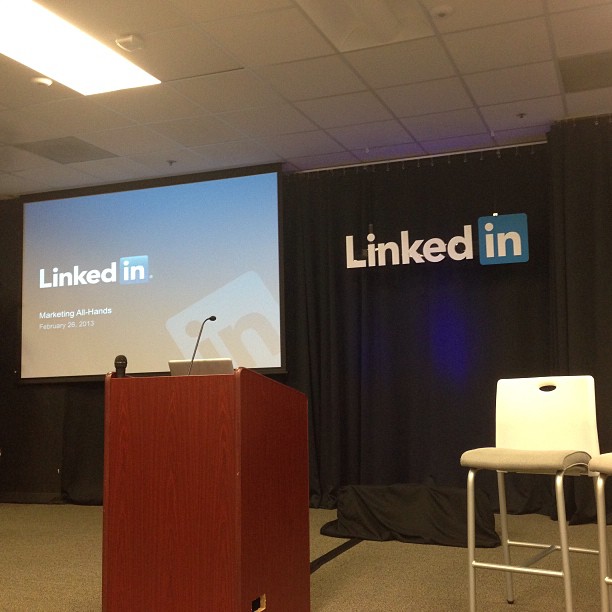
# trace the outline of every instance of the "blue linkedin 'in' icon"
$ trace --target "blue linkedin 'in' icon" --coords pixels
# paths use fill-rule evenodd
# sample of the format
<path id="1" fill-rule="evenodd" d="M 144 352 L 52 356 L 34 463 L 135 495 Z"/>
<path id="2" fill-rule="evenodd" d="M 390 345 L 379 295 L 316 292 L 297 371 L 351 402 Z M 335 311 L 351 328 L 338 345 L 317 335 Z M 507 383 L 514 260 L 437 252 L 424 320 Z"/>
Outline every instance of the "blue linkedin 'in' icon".
<path id="1" fill-rule="evenodd" d="M 148 256 L 133 256 L 129 257 L 121 257 L 119 263 L 119 280 L 120 284 L 128 284 L 147 283 L 149 280 L 149 275 Z"/>
<path id="2" fill-rule="evenodd" d="M 489 265 L 525 262 L 529 260 L 528 228 L 526 213 L 500 215 L 481 217 L 478 220 L 479 250 L 480 261 L 481 265 Z"/>

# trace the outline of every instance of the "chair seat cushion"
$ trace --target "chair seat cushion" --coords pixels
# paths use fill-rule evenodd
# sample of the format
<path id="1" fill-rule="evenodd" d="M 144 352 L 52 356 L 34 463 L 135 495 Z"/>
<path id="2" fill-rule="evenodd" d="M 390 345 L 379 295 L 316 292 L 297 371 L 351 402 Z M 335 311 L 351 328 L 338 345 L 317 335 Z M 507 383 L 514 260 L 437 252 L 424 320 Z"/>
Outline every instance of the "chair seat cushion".
<path id="1" fill-rule="evenodd" d="M 470 468 L 515 472 L 523 472 L 541 474 L 553 474 L 559 471 L 572 469 L 568 472 L 572 474 L 581 473 L 587 473 L 587 466 L 591 458 L 588 453 L 578 450 L 529 450 L 489 447 L 467 450 L 461 457 L 461 465 Z"/>
<path id="2" fill-rule="evenodd" d="M 593 458 L 590 463 L 589 467 L 592 472 L 601 472 L 605 474 L 612 474 L 612 453 L 606 453 Z"/>

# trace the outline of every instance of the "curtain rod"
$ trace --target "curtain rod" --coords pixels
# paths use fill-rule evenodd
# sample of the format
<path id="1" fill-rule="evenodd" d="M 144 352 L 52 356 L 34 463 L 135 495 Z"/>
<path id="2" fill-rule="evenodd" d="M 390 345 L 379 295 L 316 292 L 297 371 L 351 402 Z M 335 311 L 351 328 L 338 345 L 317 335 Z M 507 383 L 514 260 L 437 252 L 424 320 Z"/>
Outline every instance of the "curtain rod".
<path id="1" fill-rule="evenodd" d="M 334 170 L 338 170 L 362 167 L 395 163 L 417 161 L 425 159 L 432 159 L 444 157 L 449 157 L 491 151 L 499 151 L 507 149 L 514 149 L 539 145 L 546 144 L 546 140 L 527 143 L 491 147 L 453 152 L 394 159 L 371 162 L 365 162 L 336 166 L 325 167 L 313 169 L 297 171 L 291 174 L 304 174 Z"/>

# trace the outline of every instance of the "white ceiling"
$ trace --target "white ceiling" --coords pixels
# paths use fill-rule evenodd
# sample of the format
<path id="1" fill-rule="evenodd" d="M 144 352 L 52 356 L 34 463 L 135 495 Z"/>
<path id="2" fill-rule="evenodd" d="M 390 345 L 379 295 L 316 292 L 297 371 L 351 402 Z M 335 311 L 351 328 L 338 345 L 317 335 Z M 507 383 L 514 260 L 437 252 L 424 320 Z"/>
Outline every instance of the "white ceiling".
<path id="1" fill-rule="evenodd" d="M 36 73 L 0 55 L 0 197 L 188 173 L 281 162 L 289 172 L 544 141 L 551 122 L 568 118 L 612 113 L 612 0 L 103 0 L 41 0 L 43 4 L 112 47 L 117 37 L 135 33 L 144 40 L 145 48 L 125 55 L 163 81 L 161 85 L 85 97 L 57 84 L 47 87 L 30 82 Z"/>

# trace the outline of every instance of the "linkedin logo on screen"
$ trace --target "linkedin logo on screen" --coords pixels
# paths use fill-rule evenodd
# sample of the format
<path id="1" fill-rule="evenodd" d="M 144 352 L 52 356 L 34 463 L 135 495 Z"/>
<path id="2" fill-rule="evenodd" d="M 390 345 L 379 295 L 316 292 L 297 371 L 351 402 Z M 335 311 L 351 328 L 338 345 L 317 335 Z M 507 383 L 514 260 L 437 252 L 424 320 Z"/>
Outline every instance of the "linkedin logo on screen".
<path id="1" fill-rule="evenodd" d="M 346 256 L 346 268 L 379 267 L 389 265 L 432 263 L 437 263 L 447 258 L 457 261 L 474 259 L 474 253 L 472 225 L 463 225 L 463 232 L 445 240 L 439 237 L 413 239 L 408 230 L 400 231 L 399 241 L 377 242 L 374 232 L 366 236 L 367 246 L 360 253 L 355 250 L 354 237 L 350 235 L 345 237 Z M 478 218 L 478 232 L 479 260 L 482 265 L 490 265 L 526 262 L 529 258 L 528 230 L 527 215 L 523 213 L 487 216 Z"/>
<path id="2" fill-rule="evenodd" d="M 148 256 L 133 256 L 131 257 L 121 257 L 119 263 L 120 271 L 119 284 L 128 284 L 145 283 L 149 281 L 149 275 Z"/>
<path id="3" fill-rule="evenodd" d="M 116 283 L 118 278 L 120 284 L 127 284 L 148 283 L 149 277 L 148 256 L 140 256 L 122 257 L 119 261 L 119 272 L 117 268 L 117 262 L 113 262 L 105 269 L 83 269 L 78 265 L 74 265 L 70 270 L 62 271 L 55 266 L 49 275 L 45 269 L 39 269 L 39 288 L 44 289 L 49 288 L 70 287 L 82 285 L 95 285 L 101 283 Z"/>

